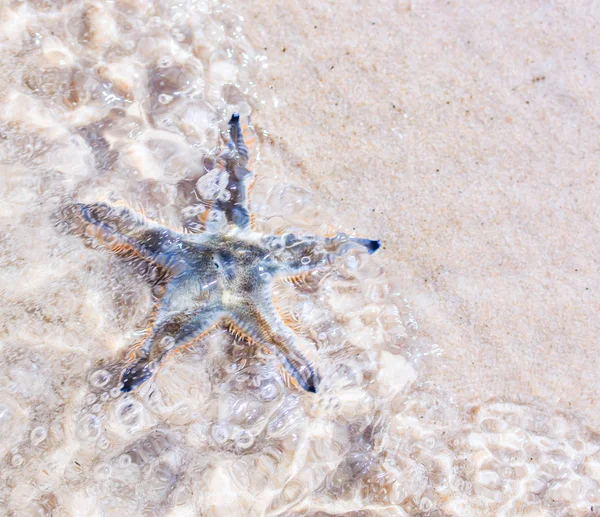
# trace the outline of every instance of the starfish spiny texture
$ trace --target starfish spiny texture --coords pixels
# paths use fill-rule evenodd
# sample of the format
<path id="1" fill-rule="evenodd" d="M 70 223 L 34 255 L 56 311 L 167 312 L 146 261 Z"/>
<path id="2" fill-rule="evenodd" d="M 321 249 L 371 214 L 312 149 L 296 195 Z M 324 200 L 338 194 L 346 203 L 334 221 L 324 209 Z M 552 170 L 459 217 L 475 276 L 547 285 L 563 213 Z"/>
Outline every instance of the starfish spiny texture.
<path id="1" fill-rule="evenodd" d="M 297 236 L 291 233 L 276 235 L 261 234 L 252 229 L 248 195 L 253 175 L 246 167 L 249 156 L 243 137 L 238 115 L 234 114 L 229 123 L 229 140 L 223 155 L 227 180 L 226 195 L 218 197 L 212 208 L 225 216 L 226 224 L 211 228 L 210 223 L 202 233 L 181 233 L 146 219 L 129 208 L 101 203 L 69 205 L 63 209 L 62 221 L 68 231 L 84 238 L 90 247 L 108 249 L 126 259 L 146 263 L 154 273 L 153 281 L 165 287 L 157 301 L 156 316 L 147 336 L 134 353 L 122 376 L 122 391 L 129 392 L 151 377 L 171 352 L 199 339 L 221 323 L 227 324 L 236 335 L 244 337 L 249 343 L 265 348 L 275 354 L 288 377 L 293 383 L 310 392 L 316 392 L 319 382 L 318 374 L 299 348 L 294 334 L 285 324 L 275 308 L 272 297 L 273 281 L 279 277 L 296 277 L 329 263 L 354 248 L 364 248 L 371 254 L 379 248 L 379 241 L 350 237 L 341 233 L 333 237 Z"/>

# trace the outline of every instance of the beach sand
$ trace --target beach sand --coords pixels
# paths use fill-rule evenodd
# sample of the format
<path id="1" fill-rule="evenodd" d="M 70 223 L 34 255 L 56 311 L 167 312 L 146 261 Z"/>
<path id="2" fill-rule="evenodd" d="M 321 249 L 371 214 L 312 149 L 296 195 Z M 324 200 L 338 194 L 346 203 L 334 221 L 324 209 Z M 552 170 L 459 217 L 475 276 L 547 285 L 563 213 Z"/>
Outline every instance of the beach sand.
<path id="1" fill-rule="evenodd" d="M 600 102 L 596 94 L 600 61 L 599 6 L 593 3 L 502 2 L 366 1 L 350 5 L 344 2 L 286 0 L 275 5 L 264 1 L 236 4 L 248 27 L 248 39 L 268 56 L 269 67 L 258 86 L 278 99 L 258 110 L 256 121 L 267 120 L 275 151 L 268 167 L 299 170 L 322 204 L 333 208 L 342 226 L 384 241 L 383 260 L 388 271 L 399 276 L 424 334 L 444 351 L 441 360 L 433 362 L 430 379 L 466 401 L 479 402 L 493 396 L 526 394 L 541 398 L 560 408 L 579 410 L 591 426 L 598 427 L 600 332 L 600 273 L 596 248 L 600 241 L 598 125 Z"/>
<path id="2" fill-rule="evenodd" d="M 198 0 L 51 2 L 14 2 L 0 7 L 0 263 L 0 513 L 15 516 L 116 517 L 265 516 L 472 517 L 592 517 L 600 506 L 600 417 L 597 412 L 600 278 L 596 251 L 600 228 L 598 206 L 598 7 L 536 2 L 360 2 L 355 5 L 314 0 L 223 4 Z M 225 195 L 220 157 L 232 112 L 251 116 L 253 128 L 245 127 L 257 180 L 250 200 L 258 232 L 349 233 L 383 242 L 378 254 L 347 253 L 294 286 L 273 278 L 274 297 L 321 378 L 317 394 L 295 389 L 279 372 L 277 354 L 268 355 L 221 327 L 164 363 L 152 378 L 130 394 L 119 390 L 128 351 L 143 339 L 161 289 L 146 277 L 158 272 L 135 259 L 127 264 L 107 251 L 115 241 L 108 221 L 89 220 L 73 235 L 73 202 L 123 204 L 170 228 L 195 231 L 224 213 L 213 209 L 214 194 Z M 212 289 L 200 279 L 191 292 L 205 293 Z M 266 242 L 259 234 L 244 234 L 254 242 Z"/>

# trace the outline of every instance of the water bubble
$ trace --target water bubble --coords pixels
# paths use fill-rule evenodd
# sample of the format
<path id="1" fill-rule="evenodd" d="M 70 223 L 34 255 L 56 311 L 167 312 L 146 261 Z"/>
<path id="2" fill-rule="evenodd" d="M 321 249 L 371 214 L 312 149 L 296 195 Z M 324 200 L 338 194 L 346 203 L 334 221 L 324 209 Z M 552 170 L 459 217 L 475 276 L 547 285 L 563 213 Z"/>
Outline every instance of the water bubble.
<path id="1" fill-rule="evenodd" d="M 295 234 L 291 233 L 287 233 L 289 234 L 285 234 L 282 238 L 284 242 L 285 247 L 288 248 L 292 248 L 300 244 L 300 241 Z"/>
<path id="2" fill-rule="evenodd" d="M 436 443 L 435 437 L 433 436 L 429 436 L 423 440 L 423 446 L 428 449 L 432 449 L 435 447 Z"/>
<path id="3" fill-rule="evenodd" d="M 280 391 L 277 384 L 273 381 L 268 381 L 263 383 L 262 383 L 259 389 L 260 397 L 263 401 L 268 402 L 275 400 L 278 396 Z"/>
<path id="4" fill-rule="evenodd" d="M 220 422 L 222 423 L 217 423 L 213 425 L 211 432 L 212 437 L 215 442 L 220 445 L 224 443 L 228 440 L 230 436 L 230 432 L 228 424 L 225 422 Z"/>
<path id="5" fill-rule="evenodd" d="M 160 341 L 159 345 L 162 350 L 170 350 L 174 348 L 175 344 L 175 338 L 171 336 L 166 336 Z"/>
<path id="6" fill-rule="evenodd" d="M 125 401 L 118 407 L 116 412 L 118 421 L 122 424 L 129 427 L 134 427 L 140 423 L 142 416 L 142 406 L 138 402 L 130 401 Z"/>
<path id="7" fill-rule="evenodd" d="M 250 447 L 254 442 L 254 437 L 250 431 L 243 429 L 235 433 L 233 439 L 237 447 L 241 449 L 246 449 Z"/>
<path id="8" fill-rule="evenodd" d="M 178 27 L 174 27 L 171 31 L 172 36 L 173 35 L 174 39 L 180 43 L 184 42 L 186 39 L 186 34 L 183 30 Z"/>
<path id="9" fill-rule="evenodd" d="M 283 250 L 284 246 L 284 245 L 280 238 L 274 238 L 270 240 L 269 239 L 268 246 L 269 248 L 275 251 Z"/>
<path id="10" fill-rule="evenodd" d="M 155 469 L 154 474 L 152 481 L 152 485 L 155 489 L 163 491 L 171 489 L 177 481 L 177 475 L 172 470 L 170 466 L 164 463 L 160 463 Z"/>
<path id="11" fill-rule="evenodd" d="M 11 459 L 11 465 L 14 467 L 18 467 L 22 465 L 24 461 L 23 457 L 19 454 L 14 454 Z"/>
<path id="12" fill-rule="evenodd" d="M 34 446 L 39 444 L 45 440 L 47 436 L 47 431 L 45 427 L 41 426 L 32 430 L 30 434 L 30 438 L 31 442 Z"/>
<path id="13" fill-rule="evenodd" d="M 115 387 L 111 389 L 109 393 L 112 398 L 116 398 L 120 396 L 121 394 L 121 390 L 118 388 L 120 387 Z"/>
<path id="14" fill-rule="evenodd" d="M 310 257 L 306 256 L 303 256 L 301 259 L 301 263 L 304 265 L 308 265 L 311 261 Z"/>
<path id="15" fill-rule="evenodd" d="M 230 200 L 231 198 L 231 194 L 228 190 L 224 190 L 219 194 L 218 199 L 218 200 L 222 202 L 226 202 Z"/>
<path id="16" fill-rule="evenodd" d="M 95 468 L 95 472 L 99 479 L 108 479 L 112 473 L 112 469 L 110 465 L 104 464 L 100 464 Z"/>
<path id="17" fill-rule="evenodd" d="M 159 104 L 160 103 L 164 105 L 168 105 L 173 99 L 173 96 L 165 94 L 160 94 L 158 97 Z"/>
<path id="18" fill-rule="evenodd" d="M 216 200 L 226 188 L 229 180 L 229 174 L 223 170 L 219 169 L 214 169 L 203 176 L 196 182 L 196 190 L 201 197 L 206 200 Z"/>
<path id="19" fill-rule="evenodd" d="M 117 463 L 120 468 L 125 468 L 129 467 L 132 463 L 132 460 L 131 455 L 127 454 L 123 454 L 117 459 Z"/>
<path id="20" fill-rule="evenodd" d="M 90 377 L 90 383 L 93 387 L 98 388 L 102 388 L 108 385 L 111 379 L 111 374 L 107 370 L 101 369 L 92 373 Z"/>
<path id="21" fill-rule="evenodd" d="M 78 422 L 76 430 L 76 434 L 79 440 L 84 441 L 93 441 L 97 439 L 101 432 L 101 421 L 96 415 L 88 414 L 83 416 L 82 416 Z"/>
<path id="22" fill-rule="evenodd" d="M 433 507 L 433 503 L 430 499 L 426 497 L 422 497 L 419 502 L 419 507 L 421 511 L 426 512 L 430 512 Z"/>
<path id="23" fill-rule="evenodd" d="M 189 486 L 181 485 L 178 485 L 174 491 L 173 500 L 176 506 L 181 506 L 187 503 L 193 497 L 193 493 Z"/>
<path id="24" fill-rule="evenodd" d="M 501 476 L 507 479 L 514 479 L 515 477 L 515 469 L 509 466 L 505 466 L 502 470 Z"/>
<path id="25" fill-rule="evenodd" d="M 267 427 L 268 434 L 274 437 L 281 437 L 289 433 L 299 425 L 304 415 L 303 412 L 296 408 L 283 407 L 277 412 L 273 416 Z M 290 398 L 287 403 L 288 405 L 290 400 L 295 401 L 295 399 Z"/>

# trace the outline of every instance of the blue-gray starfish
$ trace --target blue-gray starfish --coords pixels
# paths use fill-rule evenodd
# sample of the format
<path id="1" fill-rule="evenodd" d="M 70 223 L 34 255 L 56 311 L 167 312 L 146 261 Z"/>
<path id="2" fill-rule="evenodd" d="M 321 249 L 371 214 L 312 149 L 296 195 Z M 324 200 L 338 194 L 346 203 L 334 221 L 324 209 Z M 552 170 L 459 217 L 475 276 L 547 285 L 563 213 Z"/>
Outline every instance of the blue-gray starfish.
<path id="1" fill-rule="evenodd" d="M 235 334 L 274 353 L 292 382 L 311 392 L 316 392 L 319 382 L 318 374 L 299 349 L 295 335 L 278 314 L 272 298 L 273 281 L 279 277 L 295 278 L 330 262 L 357 246 L 373 253 L 380 247 L 379 241 L 350 237 L 341 233 L 333 237 L 297 236 L 291 233 L 280 235 L 266 235 L 253 230 L 249 209 L 248 194 L 253 175 L 246 167 L 249 156 L 237 114 L 229 121 L 229 140 L 221 158 L 224 163 L 225 193 L 215 200 L 212 208 L 225 216 L 226 224 L 211 228 L 209 224 L 201 233 L 182 233 L 146 219 L 129 208 L 101 203 L 68 205 L 63 211 L 62 220 L 68 230 L 84 238 L 90 247 L 108 249 L 128 260 L 145 262 L 152 273 L 153 282 L 164 287 L 158 300 L 154 319 L 146 337 L 134 353 L 122 376 L 122 391 L 128 392 L 148 379 L 172 351 L 196 341 L 221 323 L 226 323 Z"/>

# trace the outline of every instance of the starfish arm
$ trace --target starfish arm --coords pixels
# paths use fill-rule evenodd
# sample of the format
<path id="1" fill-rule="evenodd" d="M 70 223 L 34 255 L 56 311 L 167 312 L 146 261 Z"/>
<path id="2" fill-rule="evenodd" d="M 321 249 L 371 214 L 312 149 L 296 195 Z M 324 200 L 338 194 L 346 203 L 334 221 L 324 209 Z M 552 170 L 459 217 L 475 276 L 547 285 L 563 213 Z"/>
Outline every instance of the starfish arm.
<path id="1" fill-rule="evenodd" d="M 237 164 L 243 167 L 246 166 L 249 160 L 249 151 L 245 143 L 241 126 L 239 113 L 233 113 L 229 123 L 230 140 L 228 144 L 229 148 L 237 153 Z"/>
<path id="2" fill-rule="evenodd" d="M 271 239 L 279 239 L 278 246 L 270 245 L 282 266 L 278 272 L 279 276 L 296 276 L 308 272 L 326 264 L 332 263 L 336 258 L 344 255 L 354 249 L 366 250 L 370 255 L 380 248 L 380 241 L 354 237 L 340 233 L 332 237 L 310 236 L 299 237 L 291 233 L 278 237 L 271 237 Z"/>
<path id="3" fill-rule="evenodd" d="M 139 260 L 167 270 L 176 271 L 181 264 L 181 254 L 179 254 L 180 237 L 178 233 L 170 229 L 147 220 L 137 213 L 126 207 L 99 203 L 85 204 L 78 203 L 66 206 L 62 213 L 64 222 L 69 232 L 85 238 L 87 244 L 92 247 L 109 249 L 118 255 L 128 259 Z"/>
<path id="4" fill-rule="evenodd" d="M 220 307 L 216 304 L 203 309 L 187 312 L 173 312 L 160 316 L 152 328 L 150 334 L 137 350 L 133 359 L 122 375 L 122 392 L 129 392 L 150 378 L 171 352 L 191 344 L 212 330 L 218 323 L 222 315 Z"/>
<path id="5" fill-rule="evenodd" d="M 234 113 L 229 122 L 229 133 L 230 137 L 227 146 L 226 157 L 226 169 L 229 176 L 228 191 L 231 197 L 227 200 L 218 202 L 219 208 L 224 211 L 228 219 L 237 226 L 243 229 L 250 228 L 251 216 L 249 209 L 249 194 L 250 186 L 253 180 L 253 173 L 246 166 L 249 160 L 249 151 L 244 141 L 243 132 L 241 127 L 239 114 Z"/>
<path id="6" fill-rule="evenodd" d="M 230 300 L 225 308 L 227 312 L 225 318 L 229 320 L 233 331 L 240 334 L 254 344 L 261 346 L 274 353 L 278 359 L 286 374 L 293 383 L 309 392 L 316 393 L 319 383 L 319 377 L 311 363 L 300 348 L 298 341 L 290 328 L 286 326 L 277 312 L 270 295 L 266 289 L 255 289 L 251 296 Z"/>

